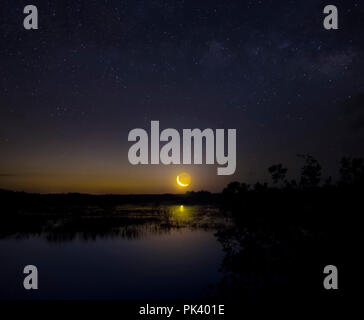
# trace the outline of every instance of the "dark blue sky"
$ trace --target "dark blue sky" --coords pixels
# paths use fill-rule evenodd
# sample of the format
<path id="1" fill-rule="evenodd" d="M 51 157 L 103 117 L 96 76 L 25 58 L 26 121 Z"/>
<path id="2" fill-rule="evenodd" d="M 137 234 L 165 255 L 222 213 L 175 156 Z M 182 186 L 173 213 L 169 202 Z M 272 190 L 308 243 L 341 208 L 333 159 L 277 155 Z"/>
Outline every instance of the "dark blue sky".
<path id="1" fill-rule="evenodd" d="M 39 31 L 26 31 L 23 27 L 23 9 L 27 1 L 2 0 L 0 12 L 0 187 L 45 192 L 71 191 L 92 192 L 174 192 L 170 181 L 181 169 L 192 173 L 195 189 L 221 190 L 228 181 L 237 180 L 252 182 L 266 179 L 267 166 L 282 161 L 294 175 L 301 164 L 296 153 L 310 153 L 324 165 L 325 175 L 334 174 L 342 155 L 354 156 L 363 155 L 364 137 L 364 3 L 360 1 L 245 1 L 241 0 L 179 1 L 64 0 L 32 1 L 39 9 Z M 233 177 L 217 177 L 213 166 L 171 167 L 160 166 L 132 167 L 127 160 L 129 130 L 138 127 L 148 128 L 151 120 L 161 120 L 161 128 L 236 128 L 238 132 L 238 169 Z M 339 8 L 339 30 L 328 31 L 323 28 L 323 7 L 332 3 Z"/>

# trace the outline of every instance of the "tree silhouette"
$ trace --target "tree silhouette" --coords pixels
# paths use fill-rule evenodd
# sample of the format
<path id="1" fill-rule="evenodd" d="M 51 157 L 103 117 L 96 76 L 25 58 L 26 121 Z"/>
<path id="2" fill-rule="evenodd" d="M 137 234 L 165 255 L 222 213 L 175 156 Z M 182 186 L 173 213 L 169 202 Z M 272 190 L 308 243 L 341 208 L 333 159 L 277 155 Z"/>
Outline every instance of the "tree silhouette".
<path id="1" fill-rule="evenodd" d="M 275 164 L 277 165 L 272 165 L 272 166 L 268 168 L 268 170 L 270 173 L 272 178 L 273 184 L 277 185 L 280 181 L 281 182 L 283 183 L 285 180 L 286 174 L 288 170 L 287 168 L 284 168 L 282 164 Z"/>
<path id="2" fill-rule="evenodd" d="M 301 170 L 301 177 L 300 186 L 303 188 L 313 188 L 318 186 L 320 182 L 321 178 L 321 172 L 322 168 L 318 161 L 310 155 L 309 154 L 305 155 L 300 154 L 296 156 L 304 159 L 305 163 Z"/>
<path id="3" fill-rule="evenodd" d="M 364 183 L 364 159 L 362 158 L 352 158 L 343 157 L 341 161 L 340 173 L 341 177 L 340 183 L 346 185 L 356 184 L 355 185 Z"/>

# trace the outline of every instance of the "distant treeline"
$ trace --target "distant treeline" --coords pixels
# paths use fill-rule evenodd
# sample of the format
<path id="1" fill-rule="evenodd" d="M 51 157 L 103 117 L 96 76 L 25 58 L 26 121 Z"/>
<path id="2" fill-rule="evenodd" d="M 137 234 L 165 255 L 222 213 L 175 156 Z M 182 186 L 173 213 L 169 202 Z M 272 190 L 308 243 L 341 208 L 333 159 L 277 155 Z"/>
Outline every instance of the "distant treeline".
<path id="1" fill-rule="evenodd" d="M 255 194 L 270 196 L 272 194 L 303 194 L 322 193 L 328 191 L 337 192 L 348 191 L 352 193 L 361 192 L 364 188 L 364 158 L 342 158 L 339 170 L 340 176 L 339 180 L 334 183 L 330 177 L 322 182 L 322 168 L 319 162 L 310 155 L 298 155 L 304 162 L 300 176 L 297 180 L 288 180 L 286 177 L 288 169 L 281 164 L 271 165 L 268 170 L 271 175 L 272 183 L 258 182 L 252 185 L 242 182 L 231 182 L 223 189 L 222 193 L 211 193 L 207 191 L 191 191 L 184 194 L 155 194 L 133 195 L 92 195 L 76 193 L 60 194 L 43 194 L 19 192 L 0 190 L 0 198 L 4 212 L 50 212 L 54 213 L 77 212 L 77 208 L 88 206 L 96 206 L 106 213 L 110 213 L 115 206 L 124 204 L 156 206 L 170 204 L 195 204 L 228 205 L 233 202 L 238 203 L 248 194 L 251 202 L 256 198 Z"/>
<path id="2" fill-rule="evenodd" d="M 73 213 L 78 212 L 80 208 L 96 206 L 106 213 L 110 213 L 117 205 L 130 205 L 155 206 L 173 204 L 215 204 L 220 194 L 213 194 L 207 191 L 191 192 L 183 194 L 152 194 L 130 195 L 94 195 L 77 193 L 57 194 L 44 194 L 20 192 L 9 191 L 0 189 L 0 200 L 2 204 L 3 214 L 13 212 L 22 213 L 26 212 L 30 213 L 67 213 L 65 212 Z"/>
<path id="3" fill-rule="evenodd" d="M 340 232 L 349 225 L 353 227 L 360 211 L 362 206 L 362 198 L 364 194 L 364 160 L 360 158 L 342 158 L 339 170 L 339 179 L 334 182 L 330 177 L 322 182 L 322 168 L 318 161 L 310 155 L 299 155 L 304 161 L 299 178 L 295 180 L 287 180 L 286 175 L 288 170 L 281 164 L 272 165 L 268 169 L 272 180 L 271 184 L 258 182 L 252 185 L 241 182 L 232 182 L 227 185 L 222 192 L 220 206 L 225 210 L 233 213 L 238 225 L 244 226 L 249 222 L 263 221 L 267 225 L 272 226 L 276 224 L 283 226 L 292 224 L 317 228 L 324 226 Z"/>
<path id="4" fill-rule="evenodd" d="M 243 193 L 249 191 L 265 191 L 270 189 L 291 190 L 298 190 L 305 191 L 310 190 L 339 188 L 344 189 L 362 189 L 364 185 L 364 158 L 352 158 L 344 157 L 341 159 L 339 171 L 340 177 L 338 181 L 334 182 L 331 176 L 324 181 L 322 181 L 322 167 L 318 161 L 312 156 L 308 154 L 299 154 L 298 157 L 304 160 L 304 164 L 301 169 L 301 173 L 299 179 L 288 180 L 286 177 L 288 169 L 281 164 L 281 163 L 273 165 L 268 168 L 272 180 L 272 184 L 258 182 L 253 185 L 237 181 L 229 183 L 223 191 L 223 195 Z"/>

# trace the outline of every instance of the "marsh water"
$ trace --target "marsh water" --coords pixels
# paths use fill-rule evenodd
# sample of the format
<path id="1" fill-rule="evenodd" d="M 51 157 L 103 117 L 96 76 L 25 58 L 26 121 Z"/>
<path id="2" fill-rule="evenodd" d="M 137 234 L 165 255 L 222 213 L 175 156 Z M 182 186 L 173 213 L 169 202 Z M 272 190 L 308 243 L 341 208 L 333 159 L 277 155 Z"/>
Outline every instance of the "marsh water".
<path id="1" fill-rule="evenodd" d="M 42 215 L 35 217 L 29 217 L 29 221 L 37 221 L 34 225 L 25 222 L 20 231 L 3 234 L 0 239 L 0 299 L 139 299 L 143 300 L 176 299 L 205 299 L 211 293 L 211 289 L 222 277 L 220 268 L 224 254 L 221 246 L 215 235 L 218 229 L 229 224 L 229 220 L 216 214 L 217 209 L 212 207 L 171 205 L 160 208 L 146 207 L 119 207 L 108 217 L 98 215 L 95 208 L 90 208 L 88 216 L 62 218 L 56 217 L 43 219 Z M 39 290 L 25 290 L 23 286 L 23 268 L 27 265 L 36 265 L 39 273 Z"/>
<path id="2" fill-rule="evenodd" d="M 317 215 L 298 215 L 292 216 L 244 207 L 232 212 L 224 208 L 202 205 L 111 205 L 109 201 L 101 201 L 97 204 L 74 204 L 70 201 L 63 204 L 43 201 L 46 205 L 38 206 L 27 205 L 24 210 L 19 209 L 3 216 L 0 225 L 0 300 L 25 299 L 44 299 L 81 300 L 90 299 L 159 301 L 174 300 L 270 301 L 274 296 L 277 300 L 310 298 L 314 300 L 322 298 L 322 266 L 333 260 L 342 263 L 344 256 L 334 224 L 329 228 L 325 225 L 309 218 Z M 35 265 L 38 269 L 39 289 L 26 291 L 23 286 L 24 275 L 23 270 L 26 265 Z M 301 276 L 297 286 L 297 274 Z M 271 203 L 267 200 L 263 205 Z"/>

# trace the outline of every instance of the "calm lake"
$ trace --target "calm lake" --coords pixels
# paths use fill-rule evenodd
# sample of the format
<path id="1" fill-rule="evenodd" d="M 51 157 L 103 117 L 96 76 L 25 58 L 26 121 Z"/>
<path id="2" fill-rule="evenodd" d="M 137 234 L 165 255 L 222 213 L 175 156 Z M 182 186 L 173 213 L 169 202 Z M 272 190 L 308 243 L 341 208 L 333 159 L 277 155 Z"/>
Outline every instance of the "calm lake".
<path id="1" fill-rule="evenodd" d="M 202 299 L 208 297 L 212 286 L 218 282 L 222 276 L 219 270 L 224 255 L 221 244 L 217 241 L 215 234 L 219 226 L 229 222 L 215 216 L 216 209 L 197 206 L 165 206 L 161 209 L 144 207 L 140 208 L 124 206 L 116 209 L 111 219 L 98 216 L 91 212 L 88 217 L 80 219 L 47 219 L 42 222 L 42 227 L 37 226 L 36 230 L 27 229 L 4 236 L 0 240 L 0 299 L 160 299 Z M 27 265 L 36 265 L 39 273 L 39 290 L 26 291 L 23 287 L 23 268 Z"/>

